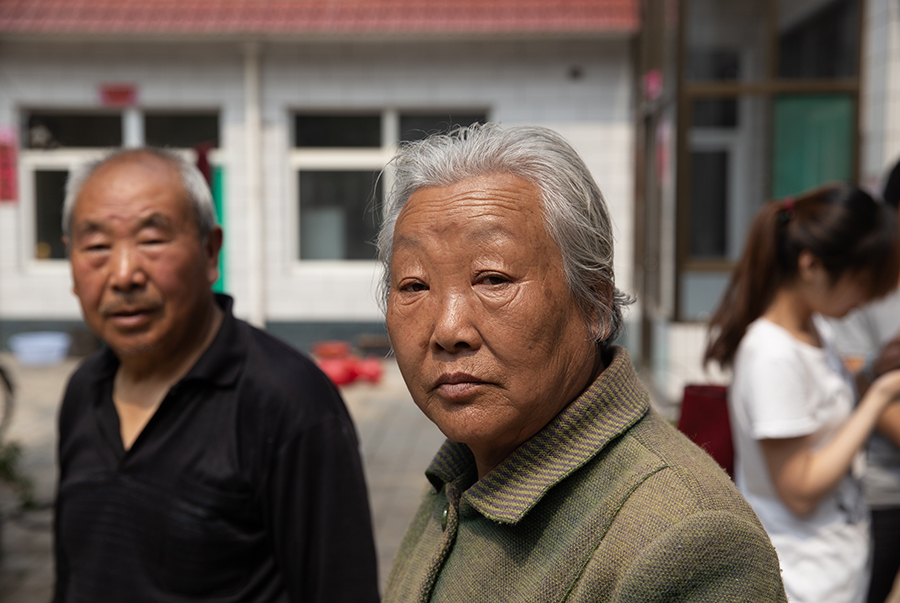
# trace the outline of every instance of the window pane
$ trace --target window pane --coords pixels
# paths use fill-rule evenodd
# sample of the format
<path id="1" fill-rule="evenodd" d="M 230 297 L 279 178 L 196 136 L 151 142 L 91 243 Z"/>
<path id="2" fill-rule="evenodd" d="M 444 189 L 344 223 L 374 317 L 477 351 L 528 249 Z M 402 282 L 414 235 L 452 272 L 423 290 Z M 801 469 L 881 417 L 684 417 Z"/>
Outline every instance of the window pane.
<path id="1" fill-rule="evenodd" d="M 687 60 L 685 77 L 690 80 L 726 80 L 737 81 L 758 80 L 766 77 L 767 53 L 766 36 L 767 2 L 742 0 L 689 0 L 686 25 Z"/>
<path id="2" fill-rule="evenodd" d="M 485 123 L 487 119 L 484 113 L 433 113 L 429 114 L 403 114 L 400 118 L 400 141 L 413 141 L 422 139 L 432 134 L 446 132 L 461 126 L 466 126 L 476 123 Z"/>
<path id="3" fill-rule="evenodd" d="M 738 101 L 734 98 L 706 98 L 694 100 L 692 112 L 693 123 L 695 127 L 719 128 L 734 128 L 738 126 Z"/>
<path id="4" fill-rule="evenodd" d="M 690 209 L 690 226 L 687 232 L 689 256 L 693 259 L 737 260 L 742 250 L 748 226 L 768 195 L 769 102 L 765 97 L 756 95 L 701 99 L 694 100 L 691 110 L 694 121 L 689 132 L 690 172 L 690 191 L 687 198 Z"/>
<path id="5" fill-rule="evenodd" d="M 706 321 L 715 310 L 721 300 L 730 279 L 731 273 L 727 271 L 683 271 L 680 277 L 680 301 L 682 320 L 699 320 Z"/>
<path id="6" fill-rule="evenodd" d="M 703 151 L 693 152 L 691 157 L 692 189 L 691 193 L 690 250 L 692 258 L 720 258 L 727 255 L 727 211 L 729 168 L 729 152 L 723 151 Z"/>
<path id="7" fill-rule="evenodd" d="M 376 256 L 374 243 L 376 232 L 377 201 L 380 197 L 380 182 L 377 171 L 299 171 L 300 213 L 300 260 L 373 260 Z"/>
<path id="8" fill-rule="evenodd" d="M 842 78 L 855 77 L 858 72 L 858 59 L 859 9 L 857 0 L 781 0 L 779 4 L 779 76 L 786 78 Z"/>
<path id="9" fill-rule="evenodd" d="M 27 134 L 25 138 L 28 149 L 50 149 L 62 147 L 113 147 L 122 145 L 122 118 L 120 113 L 79 113 L 31 112 L 27 119 Z"/>
<path id="10" fill-rule="evenodd" d="M 219 147 L 219 118 L 217 112 L 193 113 L 158 113 L 146 112 L 144 119 L 144 127 L 146 144 L 153 146 L 184 148 L 190 148 L 207 142 L 213 147 Z"/>
<path id="11" fill-rule="evenodd" d="M 36 235 L 35 258 L 40 259 L 65 259 L 65 252 L 62 242 L 62 208 L 65 195 L 65 187 L 68 176 L 68 172 L 64 170 L 36 170 L 34 174 L 34 186 L 36 201 Z"/>
<path id="12" fill-rule="evenodd" d="M 777 198 L 796 194 L 830 181 L 851 180 L 853 173 L 853 149 L 855 118 L 855 101 L 850 95 L 799 95 L 777 97 L 773 102 L 772 197 Z"/>
<path id="13" fill-rule="evenodd" d="M 691 79 L 719 81 L 738 80 L 741 74 L 740 63 L 740 52 L 734 49 L 700 48 L 692 48 L 688 56 L 688 72 Z"/>
<path id="14" fill-rule="evenodd" d="M 381 114 L 349 115 L 299 114 L 295 116 L 295 147 L 342 147 L 346 148 L 369 147 L 380 147 L 382 143 L 381 132 Z"/>

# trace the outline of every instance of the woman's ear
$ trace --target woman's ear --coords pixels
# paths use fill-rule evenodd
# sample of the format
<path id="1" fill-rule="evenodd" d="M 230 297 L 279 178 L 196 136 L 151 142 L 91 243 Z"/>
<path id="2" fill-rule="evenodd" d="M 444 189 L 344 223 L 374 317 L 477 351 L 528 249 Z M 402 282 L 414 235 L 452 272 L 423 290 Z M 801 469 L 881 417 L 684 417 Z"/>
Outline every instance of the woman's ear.
<path id="1" fill-rule="evenodd" d="M 801 281 L 808 282 L 822 282 L 829 283 L 830 279 L 820 259 L 816 256 L 807 250 L 799 252 L 798 261 L 798 275 Z"/>
<path id="2" fill-rule="evenodd" d="M 592 336 L 598 341 L 602 341 L 609 337 L 611 330 L 611 326 L 610 322 L 612 314 L 612 309 L 614 302 L 614 288 L 609 280 L 601 279 L 596 279 L 592 286 L 595 290 L 600 292 L 601 299 L 606 300 L 610 308 L 609 312 L 601 312 L 596 308 L 590 308 L 587 313 L 588 321 L 588 327 Z"/>

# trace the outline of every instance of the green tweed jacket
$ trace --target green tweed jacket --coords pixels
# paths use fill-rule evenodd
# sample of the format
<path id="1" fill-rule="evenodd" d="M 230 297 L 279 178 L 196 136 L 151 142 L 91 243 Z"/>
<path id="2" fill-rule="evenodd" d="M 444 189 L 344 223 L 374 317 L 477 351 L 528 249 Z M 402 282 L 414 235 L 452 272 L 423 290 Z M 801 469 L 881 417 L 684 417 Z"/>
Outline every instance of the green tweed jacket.
<path id="1" fill-rule="evenodd" d="M 661 602 L 665 601 L 754 602 L 786 601 L 775 550 L 751 509 L 719 465 L 650 409 L 648 394 L 639 383 L 625 349 L 614 348 L 612 361 L 592 386 L 543 429 L 485 477 L 476 481 L 475 461 L 467 447 L 447 440 L 425 473 L 431 483 L 401 545 L 386 587 L 384 603 L 415 602 Z"/>

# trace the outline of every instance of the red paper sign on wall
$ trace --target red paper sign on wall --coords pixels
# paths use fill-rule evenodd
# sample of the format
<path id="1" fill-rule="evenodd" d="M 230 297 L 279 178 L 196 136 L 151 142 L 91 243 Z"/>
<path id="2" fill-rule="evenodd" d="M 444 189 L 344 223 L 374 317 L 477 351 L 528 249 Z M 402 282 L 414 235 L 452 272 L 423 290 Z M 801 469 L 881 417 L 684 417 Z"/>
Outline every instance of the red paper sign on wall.
<path id="1" fill-rule="evenodd" d="M 108 83 L 100 85 L 100 98 L 101 102 L 104 106 L 115 107 L 127 107 L 137 105 L 137 88 L 134 84 L 122 83 Z"/>
<path id="2" fill-rule="evenodd" d="M 14 202 L 18 200 L 17 161 L 17 140 L 15 128 L 7 126 L 0 128 L 0 202 Z"/>

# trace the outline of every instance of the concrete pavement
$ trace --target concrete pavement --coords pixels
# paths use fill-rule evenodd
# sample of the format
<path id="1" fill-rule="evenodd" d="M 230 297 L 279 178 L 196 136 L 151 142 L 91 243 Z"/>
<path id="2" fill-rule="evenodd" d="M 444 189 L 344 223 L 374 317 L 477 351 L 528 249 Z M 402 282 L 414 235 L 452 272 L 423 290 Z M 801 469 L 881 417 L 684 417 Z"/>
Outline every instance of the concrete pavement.
<path id="1" fill-rule="evenodd" d="M 56 415 L 66 381 L 79 361 L 72 359 L 47 367 L 22 366 L 9 354 L 0 352 L 0 363 L 10 370 L 17 386 L 15 415 L 5 440 L 19 442 L 24 452 L 18 467 L 33 480 L 37 511 L 17 512 L 14 494 L 0 483 L 0 511 L 3 515 L 0 568 L 0 601 L 7 603 L 41 603 L 50 600 L 53 580 L 52 549 L 52 505 L 57 475 L 55 459 L 56 441 Z M 423 472 L 443 439 L 442 434 L 415 406 L 407 392 L 395 362 L 389 359 L 383 361 L 384 375 L 379 384 L 358 383 L 343 387 L 342 393 L 356 424 L 369 487 L 381 581 L 383 586 L 392 560 L 426 483 Z"/>

